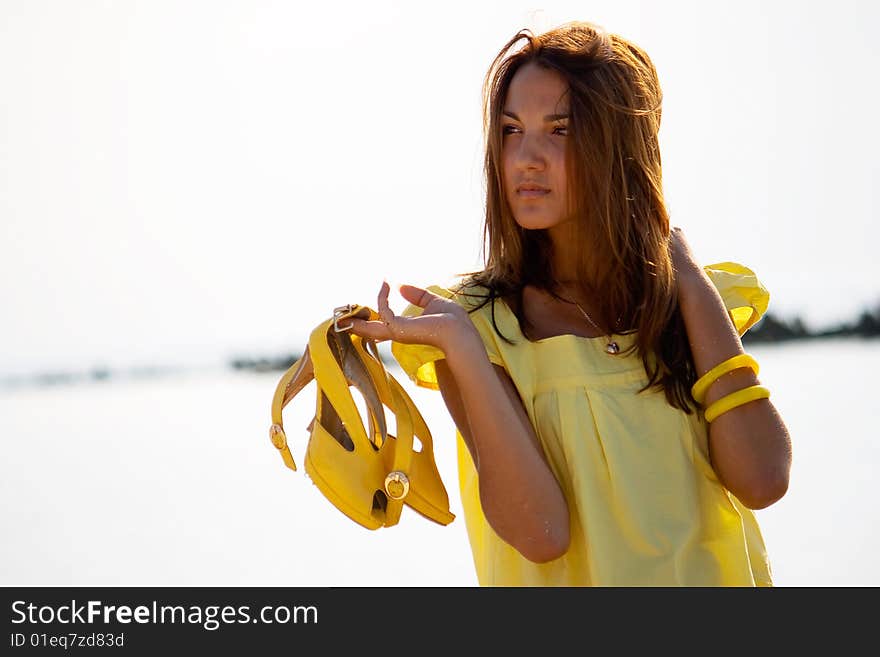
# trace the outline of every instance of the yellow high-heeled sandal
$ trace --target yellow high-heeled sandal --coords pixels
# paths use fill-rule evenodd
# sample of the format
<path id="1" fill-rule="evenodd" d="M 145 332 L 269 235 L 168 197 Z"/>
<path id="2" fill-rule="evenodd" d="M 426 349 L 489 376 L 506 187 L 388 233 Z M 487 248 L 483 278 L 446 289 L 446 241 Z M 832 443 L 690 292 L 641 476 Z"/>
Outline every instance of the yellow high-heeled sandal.
<path id="1" fill-rule="evenodd" d="M 319 324 L 312 332 L 304 355 L 286 371 L 277 385 L 273 399 L 270 438 L 289 468 L 297 470 L 283 428 L 282 410 L 313 378 L 317 385 L 316 413 L 309 427 L 310 435 L 305 457 L 306 472 L 324 496 L 349 518 L 369 529 L 393 526 L 399 522 L 403 506 L 407 505 L 428 519 L 443 525 L 449 524 L 455 517 L 449 510 L 448 495 L 434 461 L 432 437 L 423 418 L 406 392 L 383 365 L 375 343 L 348 332 L 343 323 L 350 318 L 377 320 L 379 315 L 367 306 L 347 305 L 335 309 L 333 317 Z M 354 386 L 363 396 L 369 422 L 369 435 L 349 390 Z M 384 410 L 385 406 L 395 415 L 397 436 L 389 434 Z M 421 451 L 414 450 L 415 437 L 421 444 Z"/>

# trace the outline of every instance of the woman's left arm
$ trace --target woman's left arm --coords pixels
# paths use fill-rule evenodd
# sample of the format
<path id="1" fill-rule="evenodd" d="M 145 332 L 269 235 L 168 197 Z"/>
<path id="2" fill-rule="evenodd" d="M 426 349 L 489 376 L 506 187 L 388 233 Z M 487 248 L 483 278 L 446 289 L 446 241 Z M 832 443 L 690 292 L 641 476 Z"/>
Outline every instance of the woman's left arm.
<path id="1" fill-rule="evenodd" d="M 788 431 L 779 414 L 769 399 L 758 399 L 739 406 L 717 417 L 709 426 L 709 451 L 712 464 L 722 484 L 746 506 L 752 509 L 764 508 L 779 500 L 788 489 L 792 452 Z M 698 378 L 722 362 L 744 352 L 740 338 L 717 289 L 694 257 L 680 228 L 672 228 L 670 249 L 678 283 L 679 305 L 684 320 Z M 742 388 L 759 384 L 758 378 L 750 368 L 740 368 L 723 375 L 708 388 L 703 406 L 707 407 L 715 401 Z"/>

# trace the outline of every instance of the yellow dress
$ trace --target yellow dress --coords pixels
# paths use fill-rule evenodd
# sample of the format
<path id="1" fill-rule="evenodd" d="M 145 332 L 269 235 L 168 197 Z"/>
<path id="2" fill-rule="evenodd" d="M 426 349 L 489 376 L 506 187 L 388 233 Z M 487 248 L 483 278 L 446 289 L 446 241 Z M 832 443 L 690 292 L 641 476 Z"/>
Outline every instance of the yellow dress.
<path id="1" fill-rule="evenodd" d="M 464 517 L 479 583 L 484 586 L 772 586 L 770 566 L 756 516 L 721 485 L 708 460 L 707 425 L 701 412 L 688 415 L 668 404 L 662 391 L 637 392 L 648 380 L 639 356 L 606 354 L 606 339 L 561 335 L 530 342 L 522 335 L 515 315 L 503 301 L 495 301 L 495 320 L 502 333 L 517 344 L 509 345 L 494 332 L 490 303 L 469 315 L 484 342 L 490 362 L 503 366 L 510 375 L 570 506 L 571 548 L 558 559 L 542 564 L 531 562 L 494 533 L 481 511 L 476 470 L 460 433 L 456 431 L 460 490 Z M 720 294 L 741 336 L 767 309 L 769 294 L 749 268 L 727 261 L 704 268 Z M 393 356 L 417 385 L 438 390 L 433 363 L 444 355 L 432 346 L 392 343 Z M 478 300 L 454 293 L 461 281 L 427 288 L 470 309 Z M 623 353 L 635 339 L 632 334 L 614 336 Z M 408 316 L 421 314 L 421 308 L 410 305 L 401 314 Z"/>

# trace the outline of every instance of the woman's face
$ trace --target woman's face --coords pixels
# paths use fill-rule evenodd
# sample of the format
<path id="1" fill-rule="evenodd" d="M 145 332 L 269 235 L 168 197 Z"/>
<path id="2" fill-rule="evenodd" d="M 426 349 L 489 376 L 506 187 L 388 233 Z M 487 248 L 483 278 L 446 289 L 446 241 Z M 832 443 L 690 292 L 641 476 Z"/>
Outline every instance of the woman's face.
<path id="1" fill-rule="evenodd" d="M 561 74 L 528 62 L 513 75 L 503 108 L 502 125 L 502 173 L 505 196 L 517 224 L 526 229 L 548 229 L 567 222 L 571 215 L 568 198 L 566 163 L 566 144 L 568 137 L 568 86 Z"/>

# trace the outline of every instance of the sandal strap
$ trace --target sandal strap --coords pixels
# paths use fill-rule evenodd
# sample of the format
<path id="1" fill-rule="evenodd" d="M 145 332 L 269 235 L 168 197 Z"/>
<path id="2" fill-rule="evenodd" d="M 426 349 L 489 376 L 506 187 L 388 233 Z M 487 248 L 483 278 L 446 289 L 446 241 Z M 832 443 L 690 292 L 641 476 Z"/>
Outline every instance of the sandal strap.
<path id="1" fill-rule="evenodd" d="M 413 435 L 418 433 L 415 426 L 417 415 L 423 427 L 424 422 L 415 406 L 403 388 L 385 368 L 374 342 L 362 340 L 357 336 L 352 336 L 352 342 L 361 355 L 361 361 L 365 364 L 374 388 L 378 393 L 381 403 L 391 409 L 395 416 L 397 446 L 392 464 L 392 471 L 409 473 L 414 449 Z M 387 429 L 383 434 L 382 439 L 387 441 Z M 431 442 L 429 437 L 426 447 L 431 447 Z M 375 351 L 375 355 L 369 352 L 370 347 Z"/>
<path id="2" fill-rule="evenodd" d="M 314 370 L 308 347 L 306 347 L 303 356 L 287 369 L 277 385 L 272 402 L 272 424 L 270 428 L 270 438 L 273 444 L 280 452 L 285 465 L 295 471 L 297 468 L 289 448 L 284 430 L 282 413 L 283 409 L 304 387 L 314 379 Z"/>

